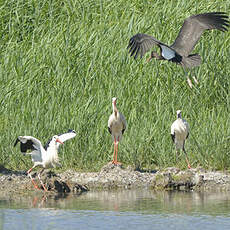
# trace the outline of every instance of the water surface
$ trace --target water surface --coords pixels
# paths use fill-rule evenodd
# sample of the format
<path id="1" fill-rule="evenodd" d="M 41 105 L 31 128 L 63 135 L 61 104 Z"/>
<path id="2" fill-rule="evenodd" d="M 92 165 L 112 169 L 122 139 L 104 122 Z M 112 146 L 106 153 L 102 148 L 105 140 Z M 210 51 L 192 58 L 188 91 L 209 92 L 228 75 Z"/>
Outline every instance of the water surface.
<path id="1" fill-rule="evenodd" d="M 95 192 L 91 191 L 78 196 L 72 196 L 70 195 L 65 197 L 52 195 L 46 196 L 39 194 L 33 196 L 0 197 L 0 229 L 7 229 L 12 230 L 17 229 L 40 229 L 44 230 L 49 229 L 59 229 L 63 230 L 80 229 L 139 229 L 143 230 L 148 229 L 203 229 L 220 229 L 225 230 L 230 229 L 230 206 L 229 193 L 217 193 L 177 192 L 156 192 L 149 190 L 124 190 L 120 191 L 107 191 Z"/>

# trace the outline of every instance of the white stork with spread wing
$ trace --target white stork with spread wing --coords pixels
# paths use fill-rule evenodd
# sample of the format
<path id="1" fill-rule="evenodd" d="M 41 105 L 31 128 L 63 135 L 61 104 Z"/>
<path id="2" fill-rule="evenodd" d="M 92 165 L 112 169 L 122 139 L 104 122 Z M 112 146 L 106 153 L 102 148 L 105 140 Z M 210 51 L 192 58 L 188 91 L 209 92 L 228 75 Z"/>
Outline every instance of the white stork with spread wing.
<path id="1" fill-rule="evenodd" d="M 32 169 L 38 166 L 42 166 L 42 170 L 38 173 L 38 177 L 41 184 L 45 191 L 47 191 L 47 189 L 42 181 L 40 176 L 42 172 L 43 172 L 45 168 L 52 168 L 57 166 L 61 166 L 59 162 L 58 153 L 58 149 L 60 144 L 64 144 L 65 141 L 75 137 L 77 133 L 73 130 L 69 130 L 69 131 L 63 134 L 55 135 L 50 139 L 44 147 L 42 146 L 41 142 L 37 139 L 31 136 L 18 136 L 14 145 L 15 147 L 19 141 L 20 143 L 20 149 L 23 154 L 27 154 L 31 155 L 32 160 L 34 163 L 33 167 L 28 170 L 27 173 L 31 179 L 32 182 L 35 188 L 38 188 L 37 184 L 36 184 L 31 175 L 31 173 Z M 27 152 L 28 150 L 32 150 L 32 152 L 28 153 Z"/>

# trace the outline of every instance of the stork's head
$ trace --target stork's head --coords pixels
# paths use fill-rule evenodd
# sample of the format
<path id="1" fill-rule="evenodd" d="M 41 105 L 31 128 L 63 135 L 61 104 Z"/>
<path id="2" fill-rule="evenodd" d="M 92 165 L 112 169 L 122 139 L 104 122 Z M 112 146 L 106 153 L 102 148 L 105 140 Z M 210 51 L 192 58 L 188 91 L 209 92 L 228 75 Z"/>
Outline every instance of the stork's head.
<path id="1" fill-rule="evenodd" d="M 156 58 L 156 59 L 160 60 L 164 59 L 161 54 L 160 56 L 157 52 L 153 51 L 152 50 L 150 58 L 147 60 L 149 62 L 152 58 Z"/>
<path id="2" fill-rule="evenodd" d="M 112 104 L 115 105 L 116 105 L 116 101 L 117 99 L 118 98 L 114 97 L 112 99 Z"/>
<path id="3" fill-rule="evenodd" d="M 181 118 L 181 110 L 177 110 L 177 118 Z"/>
<path id="4" fill-rule="evenodd" d="M 58 137 L 56 134 L 55 136 L 53 136 L 52 140 L 56 142 L 55 143 L 57 142 L 61 144 L 64 144 Z"/>

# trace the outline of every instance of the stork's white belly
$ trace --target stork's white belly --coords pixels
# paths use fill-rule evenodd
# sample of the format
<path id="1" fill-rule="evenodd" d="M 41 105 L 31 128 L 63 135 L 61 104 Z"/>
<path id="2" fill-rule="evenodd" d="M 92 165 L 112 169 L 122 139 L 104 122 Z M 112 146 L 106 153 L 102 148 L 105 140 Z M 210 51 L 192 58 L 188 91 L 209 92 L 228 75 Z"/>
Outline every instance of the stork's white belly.
<path id="1" fill-rule="evenodd" d="M 115 113 L 111 114 L 108 121 L 108 126 L 111 132 L 113 140 L 114 140 L 114 137 L 117 142 L 119 142 L 122 138 L 122 129 L 123 131 L 126 127 L 126 122 L 124 117 L 119 111 L 116 116 Z"/>
<path id="2" fill-rule="evenodd" d="M 119 121 L 114 121 L 112 125 L 112 131 L 111 129 L 112 133 L 112 134 L 121 133 L 123 128 L 123 124 Z"/>
<path id="3" fill-rule="evenodd" d="M 175 140 L 176 148 L 178 149 L 182 149 L 183 147 L 184 141 L 186 140 L 187 134 L 188 134 L 185 126 L 183 126 L 185 127 L 182 126 L 178 127 L 178 128 L 174 130 L 175 136 Z"/>
<path id="4" fill-rule="evenodd" d="M 54 147 L 52 148 L 51 146 L 46 153 L 45 153 L 43 157 L 44 159 L 43 163 L 43 167 L 46 168 L 55 167 L 59 165 L 58 150 Z"/>
<path id="5" fill-rule="evenodd" d="M 174 130 L 176 138 L 176 139 L 181 140 L 185 140 L 187 135 L 187 130 L 185 129 L 180 128 L 182 129 L 176 129 Z"/>
<path id="6" fill-rule="evenodd" d="M 121 141 L 122 137 L 123 124 L 122 123 L 120 119 L 116 119 L 118 120 L 113 120 L 113 122 L 111 124 L 111 130 L 113 141 L 115 137 L 116 141 Z"/>
<path id="7" fill-rule="evenodd" d="M 189 132 L 189 127 L 187 122 L 186 121 L 179 118 L 175 121 L 174 121 L 171 127 L 171 134 L 175 136 L 174 139 L 175 144 L 177 149 L 182 149 L 185 141 Z"/>

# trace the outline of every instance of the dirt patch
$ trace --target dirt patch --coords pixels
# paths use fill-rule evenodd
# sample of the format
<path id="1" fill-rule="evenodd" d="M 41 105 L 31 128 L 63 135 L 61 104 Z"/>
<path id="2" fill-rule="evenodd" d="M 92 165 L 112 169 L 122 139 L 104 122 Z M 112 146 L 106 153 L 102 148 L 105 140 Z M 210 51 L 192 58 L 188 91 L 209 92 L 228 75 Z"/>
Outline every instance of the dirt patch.
<path id="1" fill-rule="evenodd" d="M 107 190 L 120 188 L 124 189 L 141 188 L 147 188 L 157 190 L 213 190 L 217 191 L 226 190 L 230 190 L 230 177 L 229 173 L 209 171 L 199 168 L 182 171 L 177 168 L 168 168 L 164 170 L 148 172 L 138 171 L 133 170 L 131 167 L 124 168 L 109 163 L 102 168 L 99 172 L 83 173 L 77 172 L 72 170 L 68 170 L 62 173 L 55 174 L 48 170 L 44 172 L 42 179 L 49 192 L 58 193 L 73 193 L 78 194 L 90 190 Z M 44 192 L 41 185 L 38 190 L 34 188 L 29 177 L 23 172 L 12 171 L 1 167 L 0 175 L 0 180 L 1 192 L 8 193 L 21 193 L 38 191 L 40 192 Z M 38 183 L 36 172 L 32 175 Z"/>

